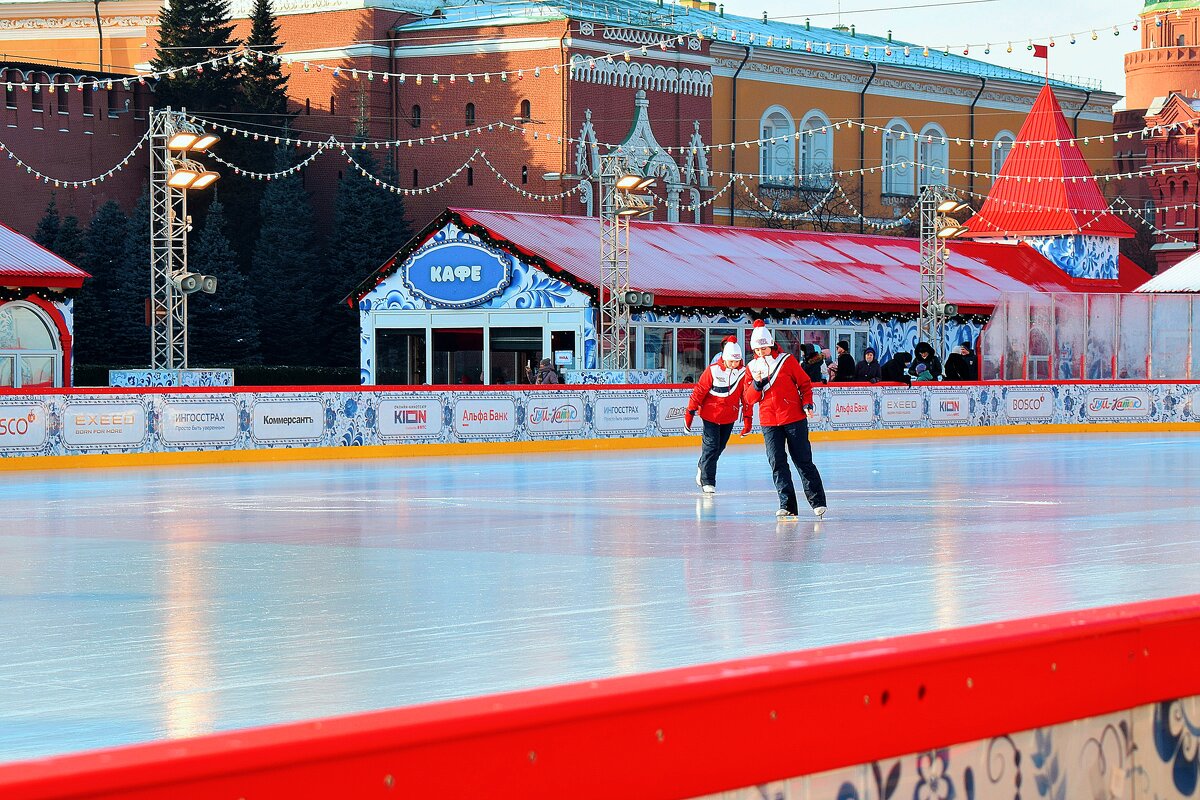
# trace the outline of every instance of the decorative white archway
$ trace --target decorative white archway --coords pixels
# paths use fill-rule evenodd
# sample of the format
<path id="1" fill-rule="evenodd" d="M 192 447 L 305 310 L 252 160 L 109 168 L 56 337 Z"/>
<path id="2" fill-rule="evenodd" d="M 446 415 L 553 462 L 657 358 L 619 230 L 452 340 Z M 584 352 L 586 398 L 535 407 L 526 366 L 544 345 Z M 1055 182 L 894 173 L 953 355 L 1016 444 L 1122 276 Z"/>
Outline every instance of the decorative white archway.
<path id="1" fill-rule="evenodd" d="M 43 309 L 27 301 L 13 301 L 0 305 L 0 386 L 19 388 L 61 386 L 63 350 L 56 326 Z"/>

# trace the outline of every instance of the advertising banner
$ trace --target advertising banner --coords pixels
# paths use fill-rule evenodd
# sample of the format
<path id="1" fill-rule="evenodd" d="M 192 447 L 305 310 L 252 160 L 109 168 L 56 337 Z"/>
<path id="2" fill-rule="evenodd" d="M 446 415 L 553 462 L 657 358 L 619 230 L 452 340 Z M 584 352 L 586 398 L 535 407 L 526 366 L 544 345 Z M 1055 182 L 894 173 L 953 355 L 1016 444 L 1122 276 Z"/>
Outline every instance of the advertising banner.
<path id="1" fill-rule="evenodd" d="M 552 435 L 578 432 L 584 429 L 584 401 L 581 395 L 559 395 L 558 393 L 540 392 L 530 393 L 524 423 L 527 431 L 532 435 Z"/>
<path id="2" fill-rule="evenodd" d="M 873 426 L 875 415 L 875 396 L 868 392 L 829 392 L 829 422 L 832 427 L 868 427 Z"/>
<path id="3" fill-rule="evenodd" d="M 379 435 L 385 439 L 428 438 L 440 436 L 443 428 L 442 404 L 440 400 L 430 399 L 385 399 L 380 402 L 377 421 Z"/>
<path id="4" fill-rule="evenodd" d="M 139 446 L 147 439 L 146 409 L 141 405 L 132 403 L 68 402 L 63 406 L 62 419 L 62 439 L 65 447 L 78 449 L 99 448 L 125 448 Z"/>
<path id="5" fill-rule="evenodd" d="M 921 423 L 924 417 L 923 410 L 924 399 L 921 393 L 913 391 L 880 390 L 880 414 L 881 422 L 886 425 L 911 426 Z"/>
<path id="6" fill-rule="evenodd" d="M 690 396 L 690 392 L 676 393 L 662 393 L 659 397 L 657 408 L 656 424 L 660 432 L 668 434 L 678 433 L 685 430 L 685 414 Z"/>
<path id="7" fill-rule="evenodd" d="M 1011 389 L 1005 393 L 1002 408 L 1008 419 L 1019 422 L 1030 421 L 1049 421 L 1055 415 L 1055 401 L 1053 393 L 1048 389 L 1037 390 Z"/>
<path id="8" fill-rule="evenodd" d="M 324 405 L 318 400 L 295 400 L 293 401 L 259 401 L 254 403 L 252 413 L 252 437 L 259 442 L 301 443 L 321 441 L 324 429 Z"/>
<path id="9" fill-rule="evenodd" d="M 457 400 L 454 406 L 454 430 L 457 435 L 466 437 L 487 436 L 505 437 L 513 435 L 517 429 L 515 402 L 512 397 L 499 397 L 483 398 L 465 397 Z"/>
<path id="10" fill-rule="evenodd" d="M 236 442 L 239 432 L 238 408 L 232 401 L 168 401 L 163 404 L 160 436 L 165 445 L 196 445 L 229 444 Z"/>
<path id="11" fill-rule="evenodd" d="M 1086 393 L 1084 410 L 1087 417 L 1093 419 L 1122 420 L 1147 418 L 1150 414 L 1150 394 L 1148 390 L 1140 389 L 1091 389 Z"/>
<path id="12" fill-rule="evenodd" d="M 929 395 L 929 417 L 932 422 L 939 424 L 966 424 L 971 421 L 970 412 L 970 394 L 966 392 L 947 392 L 931 391 Z"/>
<path id="13" fill-rule="evenodd" d="M 595 401 L 593 416 L 593 428 L 598 433 L 642 433 L 649 426 L 649 406 L 647 397 L 643 395 L 602 396 L 598 394 Z"/>
<path id="14" fill-rule="evenodd" d="M 0 451 L 20 451 L 41 449 L 48 439 L 48 412 L 44 403 L 0 403 Z"/>

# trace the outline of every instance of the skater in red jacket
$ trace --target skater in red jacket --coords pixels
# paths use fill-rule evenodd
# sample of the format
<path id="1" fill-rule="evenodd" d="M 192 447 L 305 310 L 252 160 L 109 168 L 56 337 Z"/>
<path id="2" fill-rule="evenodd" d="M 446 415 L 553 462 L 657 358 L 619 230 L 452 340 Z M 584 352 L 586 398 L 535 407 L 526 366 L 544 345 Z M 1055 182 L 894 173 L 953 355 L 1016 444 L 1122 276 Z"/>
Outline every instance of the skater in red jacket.
<path id="1" fill-rule="evenodd" d="M 795 517 L 798 513 L 798 502 L 787 456 L 789 452 L 799 472 L 806 498 L 818 519 L 826 513 L 826 497 L 821 477 L 813 461 L 806 420 L 814 414 L 812 382 L 795 358 L 777 348 L 772 335 L 761 320 L 755 320 L 750 344 L 756 356 L 749 364 L 750 379 L 746 383 L 747 402 L 751 405 L 759 403 L 759 416 L 767 452 L 780 502 L 777 517 Z"/>
<path id="2" fill-rule="evenodd" d="M 702 374 L 689 400 L 685 417 L 685 426 L 690 431 L 696 415 L 700 415 L 703 423 L 702 446 L 696 481 L 706 495 L 715 493 L 717 461 L 727 444 L 740 411 L 744 419 L 744 431 L 749 431 L 752 423 L 752 407 L 745 405 L 744 385 L 747 381 L 742 352 L 734 336 L 725 339 L 720 361 L 709 366 Z"/>

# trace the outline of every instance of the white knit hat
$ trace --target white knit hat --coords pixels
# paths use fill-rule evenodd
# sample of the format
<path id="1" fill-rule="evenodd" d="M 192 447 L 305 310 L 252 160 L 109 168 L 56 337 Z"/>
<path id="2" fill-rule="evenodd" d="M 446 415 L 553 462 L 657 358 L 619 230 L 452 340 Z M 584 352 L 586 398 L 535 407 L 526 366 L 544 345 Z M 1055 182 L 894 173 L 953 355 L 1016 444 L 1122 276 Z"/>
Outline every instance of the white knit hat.
<path id="1" fill-rule="evenodd" d="M 744 360 L 742 348 L 737 342 L 736 337 L 730 336 L 724 340 L 725 342 L 722 352 L 722 358 L 729 361 L 736 360 Z"/>
<path id="2" fill-rule="evenodd" d="M 765 323 L 761 320 L 755 320 L 750 343 L 752 349 L 767 347 L 773 347 L 775 343 L 773 336 L 769 330 L 765 327 Z"/>

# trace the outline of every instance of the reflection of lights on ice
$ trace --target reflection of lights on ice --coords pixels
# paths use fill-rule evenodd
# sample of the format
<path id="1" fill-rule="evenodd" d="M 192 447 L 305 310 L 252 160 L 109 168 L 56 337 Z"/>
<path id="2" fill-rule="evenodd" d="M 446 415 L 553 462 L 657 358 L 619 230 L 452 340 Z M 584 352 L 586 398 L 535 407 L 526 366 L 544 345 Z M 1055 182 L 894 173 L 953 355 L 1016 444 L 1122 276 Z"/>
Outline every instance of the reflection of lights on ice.
<path id="1" fill-rule="evenodd" d="M 197 541 L 181 541 L 170 546 L 168 566 L 161 574 L 169 582 L 165 589 L 162 670 L 161 688 L 164 711 L 163 729 L 168 738 L 184 738 L 212 732 L 215 728 L 212 687 L 217 684 L 210 656 L 209 613 L 210 599 L 205 590 L 203 550 L 207 545 Z M 193 532 L 185 526 L 171 531 L 182 539 Z M 204 536 L 202 530 L 196 530 L 197 538 Z"/>

